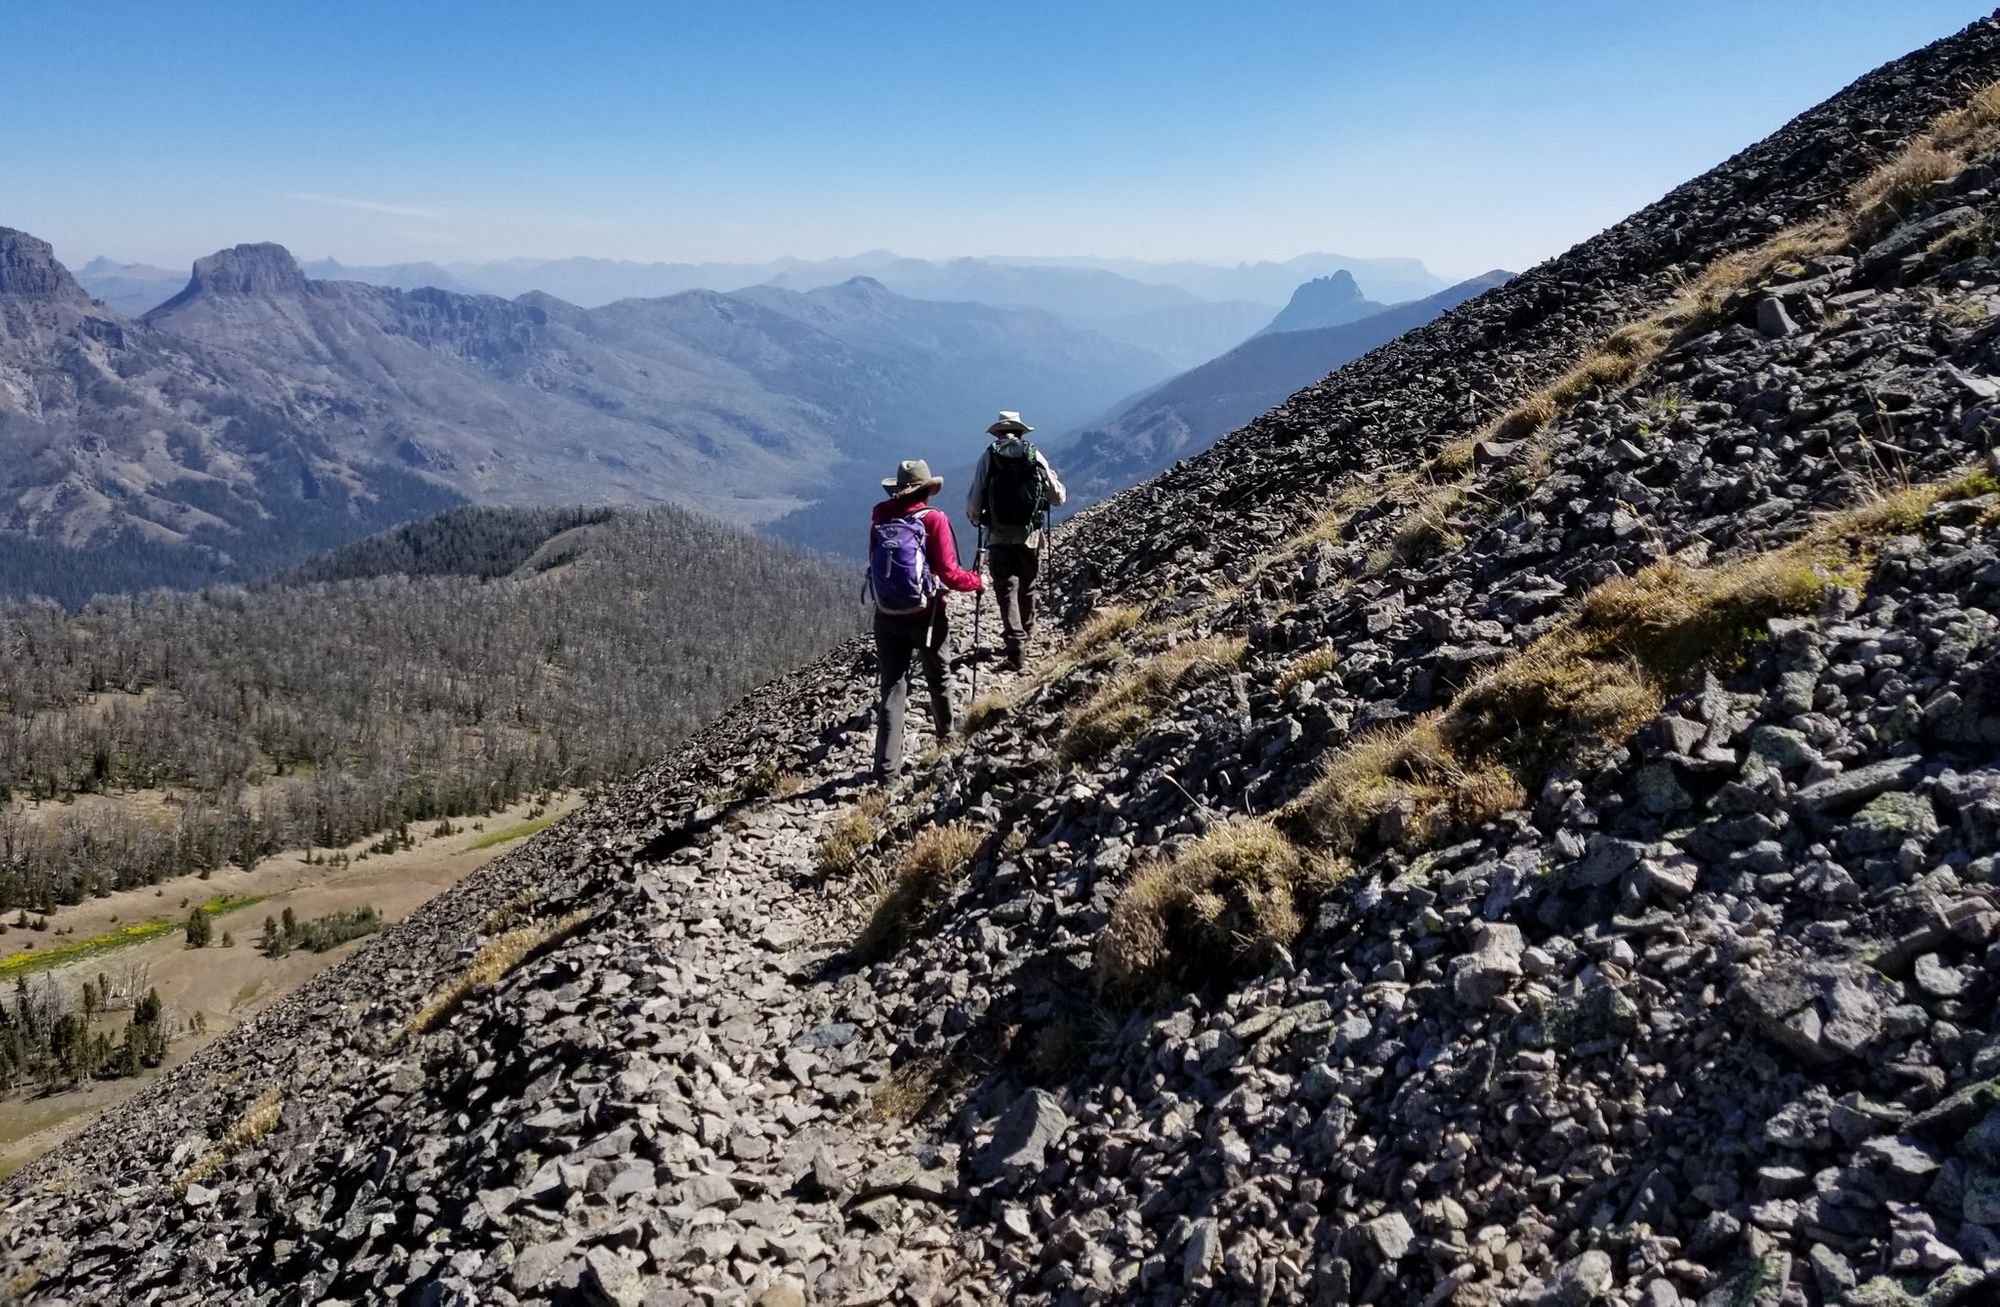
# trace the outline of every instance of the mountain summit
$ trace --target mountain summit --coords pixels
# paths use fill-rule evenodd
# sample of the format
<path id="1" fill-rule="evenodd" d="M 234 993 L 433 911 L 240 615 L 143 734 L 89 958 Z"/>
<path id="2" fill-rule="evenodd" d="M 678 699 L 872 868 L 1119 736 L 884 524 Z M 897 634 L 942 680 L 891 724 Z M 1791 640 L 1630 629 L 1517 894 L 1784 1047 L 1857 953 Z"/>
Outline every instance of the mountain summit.
<path id="1" fill-rule="evenodd" d="M 1286 306 L 1263 330 L 1267 334 L 1336 326 L 1371 315 L 1386 306 L 1367 299 L 1350 272 L 1341 270 L 1327 276 L 1313 279 L 1301 285 Z"/>
<path id="2" fill-rule="evenodd" d="M 198 295 L 232 296 L 263 296 L 302 295 L 308 292 L 310 284 L 298 262 L 284 246 L 269 242 L 240 244 L 197 260 L 186 289 L 153 312 L 164 313 Z"/>

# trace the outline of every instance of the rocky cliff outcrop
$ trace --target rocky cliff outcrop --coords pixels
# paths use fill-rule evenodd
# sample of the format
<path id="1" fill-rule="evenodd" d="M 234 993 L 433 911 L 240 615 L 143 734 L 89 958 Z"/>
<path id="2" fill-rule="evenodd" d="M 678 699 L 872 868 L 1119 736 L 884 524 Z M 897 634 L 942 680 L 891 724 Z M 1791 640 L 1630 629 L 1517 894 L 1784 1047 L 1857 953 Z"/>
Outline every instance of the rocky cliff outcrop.
<path id="1" fill-rule="evenodd" d="M 1074 523 L 1050 563 L 1072 626 L 977 710 L 973 733 L 882 797 L 863 794 L 868 695 L 858 648 L 769 687 L 685 750 L 424 910 L 6 1186 L 8 1255 L 46 1301 L 785 1302 L 1968 1303 L 1990 1301 L 2000 1262 L 2000 1022 L 1995 1022 L 2000 479 L 1983 462 L 1996 424 L 2000 94 L 1965 95 L 2000 78 L 2000 24 L 1983 23 L 1875 74 L 1627 223 L 1331 376 L 1204 455 Z"/>
<path id="2" fill-rule="evenodd" d="M 52 247 L 47 242 L 11 228 L 0 228 L 0 295 L 25 299 L 87 302 L 88 297 L 65 268 L 55 259 Z"/>
<path id="3" fill-rule="evenodd" d="M 273 242 L 239 244 L 197 260 L 182 297 L 190 298 L 197 295 L 302 295 L 307 293 L 309 283 L 298 263 L 286 248 Z M 170 310 L 179 299 L 161 306 L 160 312 Z"/>

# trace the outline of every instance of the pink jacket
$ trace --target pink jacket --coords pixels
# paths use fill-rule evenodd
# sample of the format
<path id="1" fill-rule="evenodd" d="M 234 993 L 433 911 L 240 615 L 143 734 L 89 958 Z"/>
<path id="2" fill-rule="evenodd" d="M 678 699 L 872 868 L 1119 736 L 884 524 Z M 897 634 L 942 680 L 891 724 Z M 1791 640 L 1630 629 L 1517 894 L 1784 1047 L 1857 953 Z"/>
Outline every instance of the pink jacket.
<path id="1" fill-rule="evenodd" d="M 904 500 L 890 499 L 876 505 L 872 513 L 871 526 L 900 516 L 921 514 L 926 536 L 926 554 L 932 572 L 948 590 L 964 592 L 975 592 L 983 589 L 983 581 L 978 573 L 964 570 L 959 564 L 953 535 L 948 516 L 944 511 L 932 509 L 924 499 Z"/>

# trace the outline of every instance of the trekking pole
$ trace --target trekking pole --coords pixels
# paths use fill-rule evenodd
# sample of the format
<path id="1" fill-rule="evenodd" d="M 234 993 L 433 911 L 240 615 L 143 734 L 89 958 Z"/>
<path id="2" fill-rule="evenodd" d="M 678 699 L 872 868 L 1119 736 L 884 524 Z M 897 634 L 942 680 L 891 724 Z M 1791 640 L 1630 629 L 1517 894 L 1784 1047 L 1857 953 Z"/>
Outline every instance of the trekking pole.
<path id="1" fill-rule="evenodd" d="M 984 538 L 985 530 L 983 525 L 979 527 L 975 557 L 975 571 L 982 577 L 982 586 L 975 594 L 975 615 L 974 638 L 972 649 L 972 676 L 971 697 L 975 703 L 978 698 L 978 680 L 981 655 L 980 647 L 986 565 Z"/>

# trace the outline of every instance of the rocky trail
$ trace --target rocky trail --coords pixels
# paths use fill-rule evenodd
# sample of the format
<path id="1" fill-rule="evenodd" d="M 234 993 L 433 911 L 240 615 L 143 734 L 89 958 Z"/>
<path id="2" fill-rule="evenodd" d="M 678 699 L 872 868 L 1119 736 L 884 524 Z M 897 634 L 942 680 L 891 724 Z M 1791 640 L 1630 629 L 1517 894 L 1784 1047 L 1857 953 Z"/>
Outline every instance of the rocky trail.
<path id="1" fill-rule="evenodd" d="M 1205 454 L 1067 525 L 1049 567 L 1062 615 L 1027 676 L 992 683 L 963 738 L 915 763 L 891 795 L 866 788 L 869 682 L 858 645 L 763 689 L 666 761 L 474 877 L 0 1190 L 17 1292 L 47 1303 L 969 1302 L 1925 1304 L 1994 1302 L 2000 1279 L 2000 697 L 2000 91 L 2000 24 L 1988 21 L 1886 67 L 1620 226 L 1332 375 Z"/>

